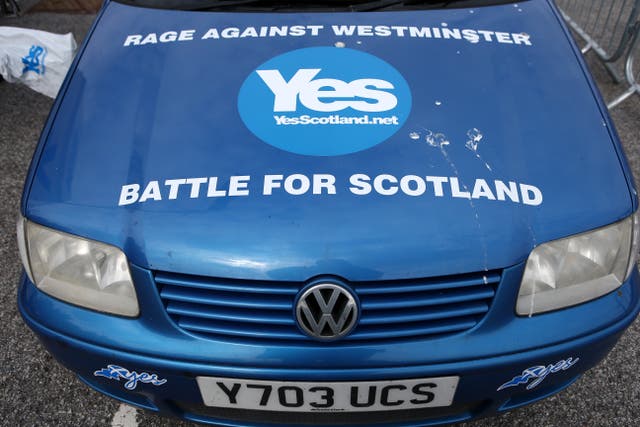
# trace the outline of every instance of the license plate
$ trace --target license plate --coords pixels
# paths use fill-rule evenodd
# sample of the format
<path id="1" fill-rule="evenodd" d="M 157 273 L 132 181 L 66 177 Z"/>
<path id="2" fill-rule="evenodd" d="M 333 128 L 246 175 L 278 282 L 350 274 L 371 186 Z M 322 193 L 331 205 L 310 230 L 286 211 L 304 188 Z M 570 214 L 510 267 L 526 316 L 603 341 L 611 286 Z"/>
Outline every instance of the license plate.
<path id="1" fill-rule="evenodd" d="M 337 412 L 341 411 L 348 412 L 397 410 L 450 406 L 460 378 L 456 376 L 432 378 L 384 381 L 350 382 L 285 382 L 209 377 L 197 377 L 197 382 L 205 405 L 218 407 L 289 412 Z"/>

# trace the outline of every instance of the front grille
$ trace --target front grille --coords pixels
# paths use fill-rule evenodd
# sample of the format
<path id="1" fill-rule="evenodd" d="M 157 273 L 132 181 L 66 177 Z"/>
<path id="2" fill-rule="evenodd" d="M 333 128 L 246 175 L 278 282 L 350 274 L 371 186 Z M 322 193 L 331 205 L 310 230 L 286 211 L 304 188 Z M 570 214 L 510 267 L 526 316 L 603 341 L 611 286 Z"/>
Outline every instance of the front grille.
<path id="1" fill-rule="evenodd" d="M 439 336 L 466 331 L 477 325 L 488 311 L 500 280 L 500 270 L 478 273 L 425 279 L 359 282 L 347 283 L 359 297 L 361 306 L 361 318 L 355 330 L 339 342 L 366 340 L 392 340 Z M 306 283 L 295 282 L 236 280 L 154 272 L 155 280 L 168 314 L 181 329 L 206 337 L 219 339 L 226 337 L 269 340 L 310 341 L 296 326 L 293 306 L 296 296 Z"/>
<path id="2" fill-rule="evenodd" d="M 395 425 L 399 423 L 427 421 L 431 424 L 457 423 L 469 419 L 487 407 L 490 402 L 486 401 L 480 401 L 470 404 L 454 404 L 453 406 L 416 409 L 361 412 L 286 412 L 253 410 L 229 408 L 209 407 L 201 405 L 184 405 L 175 403 L 187 419 L 199 422 L 215 423 L 224 420 L 232 420 L 237 422 L 282 425 L 293 425 L 326 426 L 337 425 L 341 426 L 350 425 L 362 425 L 369 426 L 381 424 L 387 425 L 391 424 Z"/>

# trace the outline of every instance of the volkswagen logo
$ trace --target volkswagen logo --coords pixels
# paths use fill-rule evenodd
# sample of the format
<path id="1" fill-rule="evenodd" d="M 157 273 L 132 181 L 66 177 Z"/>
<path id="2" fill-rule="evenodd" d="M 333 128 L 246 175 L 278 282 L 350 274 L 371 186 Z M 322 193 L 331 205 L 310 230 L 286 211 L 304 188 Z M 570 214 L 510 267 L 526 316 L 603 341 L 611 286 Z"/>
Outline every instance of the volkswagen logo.
<path id="1" fill-rule="evenodd" d="M 304 291 L 299 298 L 296 307 L 296 317 L 298 325 L 306 334 L 312 338 L 324 341 L 336 340 L 345 336 L 351 332 L 355 326 L 358 319 L 358 306 L 355 298 L 352 293 L 342 286 L 332 283 L 324 282 L 312 286 Z"/>

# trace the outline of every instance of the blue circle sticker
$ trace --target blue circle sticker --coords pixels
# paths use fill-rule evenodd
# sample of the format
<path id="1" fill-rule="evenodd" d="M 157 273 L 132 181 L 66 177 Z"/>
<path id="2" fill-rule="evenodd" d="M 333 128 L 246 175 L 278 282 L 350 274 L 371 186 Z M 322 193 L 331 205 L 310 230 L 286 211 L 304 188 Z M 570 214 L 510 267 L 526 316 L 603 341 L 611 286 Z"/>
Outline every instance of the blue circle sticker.
<path id="1" fill-rule="evenodd" d="M 315 47 L 296 50 L 274 57 L 260 66 L 247 77 L 240 90 L 238 100 L 238 110 L 243 121 L 250 131 L 263 141 L 282 150 L 304 155 L 319 156 L 332 156 L 353 153 L 370 148 L 388 139 L 402 127 L 411 110 L 411 94 L 407 83 L 401 74 L 390 64 L 370 54 L 346 48 L 326 47 Z"/>

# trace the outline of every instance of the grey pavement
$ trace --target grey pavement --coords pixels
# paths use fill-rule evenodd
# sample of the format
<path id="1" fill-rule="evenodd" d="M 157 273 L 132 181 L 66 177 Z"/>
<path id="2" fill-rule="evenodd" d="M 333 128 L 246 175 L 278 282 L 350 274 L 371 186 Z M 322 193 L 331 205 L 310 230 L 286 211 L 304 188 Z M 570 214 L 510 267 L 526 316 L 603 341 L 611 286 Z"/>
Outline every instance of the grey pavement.
<path id="1" fill-rule="evenodd" d="M 0 220 L 0 302 L 3 308 L 0 312 L 0 394 L 0 425 L 13 426 L 113 426 L 113 416 L 120 404 L 88 388 L 71 373 L 55 362 L 21 320 L 16 307 L 16 290 L 20 268 L 14 228 L 24 178 L 39 134 L 52 104 L 51 100 L 24 87 L 0 81 Z M 470 427 L 501 426 L 638 426 L 640 421 L 640 324 L 636 321 L 605 360 L 564 392 L 538 403 L 497 417 L 466 424 Z M 612 115 L 636 177 L 640 177 L 640 97 L 634 96 L 612 111 Z M 79 43 L 89 27 L 93 16 L 50 14 L 30 14 L 18 19 L 0 18 L 0 25 L 22 26 L 61 33 L 72 31 Z M 610 100 L 625 89 L 611 83 L 602 66 L 589 54 L 588 61 L 606 100 Z M 139 411 L 137 420 L 140 426 L 186 426 L 190 424 Z"/>

